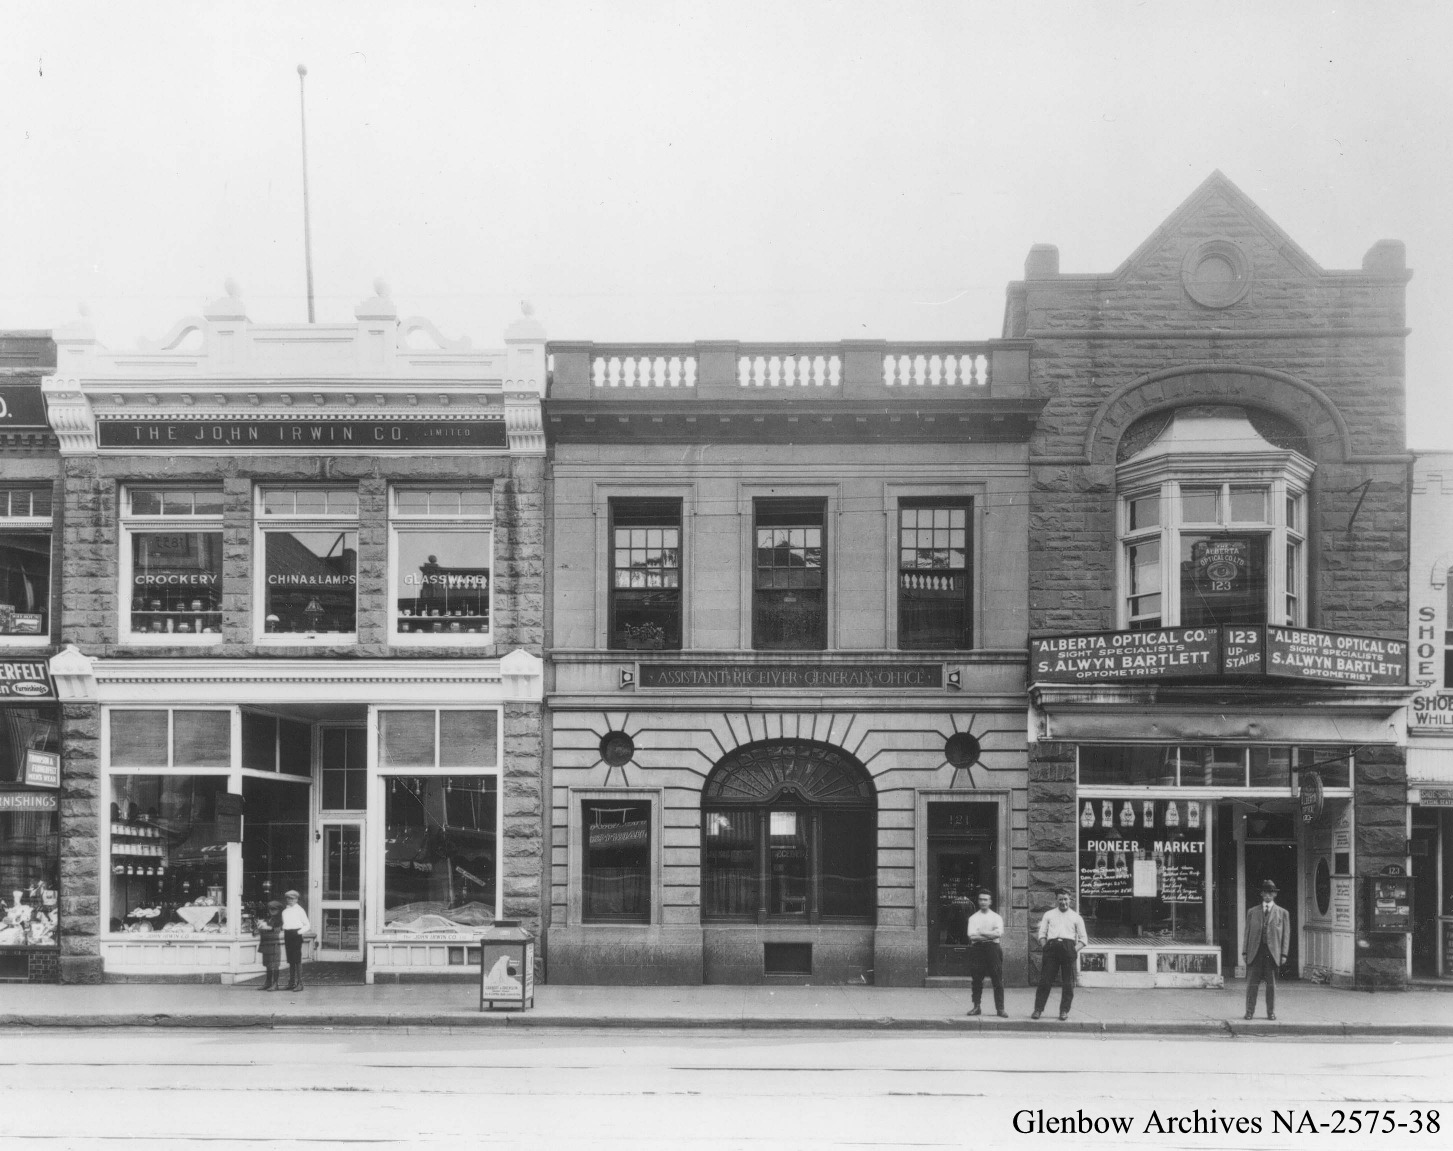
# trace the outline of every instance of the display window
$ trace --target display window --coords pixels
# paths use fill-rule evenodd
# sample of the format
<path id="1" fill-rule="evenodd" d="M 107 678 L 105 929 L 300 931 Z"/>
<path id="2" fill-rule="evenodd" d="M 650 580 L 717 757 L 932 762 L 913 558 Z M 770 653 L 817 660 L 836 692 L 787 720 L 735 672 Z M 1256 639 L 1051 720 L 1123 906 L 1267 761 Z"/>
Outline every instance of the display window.
<path id="1" fill-rule="evenodd" d="M 117 933 L 156 933 L 187 938 L 252 932 L 268 901 L 292 889 L 307 893 L 311 836 L 311 727 L 299 722 L 239 708 L 114 708 L 107 710 L 104 741 L 110 792 L 108 929 Z"/>
<path id="2" fill-rule="evenodd" d="M 1139 939 L 1181 944 L 1199 944 L 1209 942 L 1208 902 L 1210 803 L 1196 799 L 1164 799 L 1125 795 L 1079 799 L 1079 906 L 1090 940 Z"/>
<path id="3" fill-rule="evenodd" d="M 582 802 L 583 854 L 582 918 L 584 922 L 649 922 L 651 910 L 651 805 L 649 801 L 586 800 Z"/>
<path id="4" fill-rule="evenodd" d="M 35 756 L 59 757 L 58 715 L 54 706 L 20 706 L 8 704 L 0 707 L 0 947 L 55 946 L 58 941 L 60 850 L 58 788 L 27 786 L 29 761 Z"/>
<path id="5" fill-rule="evenodd" d="M 357 606 L 358 497 L 355 488 L 260 488 L 258 494 L 258 549 L 261 554 L 258 620 L 261 624 L 259 642 L 350 644 L 357 639 Z"/>
<path id="6" fill-rule="evenodd" d="M 222 642 L 222 488 L 171 488 L 129 486 L 122 493 L 121 599 L 124 636 L 140 642 L 209 644 Z"/>
<path id="7" fill-rule="evenodd" d="M 390 619 L 390 641 L 406 644 L 439 644 L 463 645 L 488 643 L 491 630 L 492 494 L 488 488 L 400 487 L 392 488 L 390 513 L 391 545 L 390 565 L 394 604 Z"/>
<path id="8" fill-rule="evenodd" d="M 1319 747 L 1192 745 L 1082 745 L 1079 749 L 1079 780 L 1081 787 L 1155 787 L 1265 790 L 1287 797 L 1297 789 L 1300 773 L 1316 771 L 1324 788 L 1334 791 L 1351 787 L 1353 755 L 1349 747 Z"/>
<path id="9" fill-rule="evenodd" d="M 500 915 L 500 815 L 499 798 L 500 730 L 498 709 L 379 709 L 378 714 L 378 765 L 383 843 L 381 884 L 383 932 L 475 934 Z"/>
<path id="10" fill-rule="evenodd" d="M 10 646 L 43 645 L 48 644 L 51 625 L 52 490 L 50 485 L 25 487 L 0 487 L 0 634 Z"/>
<path id="11" fill-rule="evenodd" d="M 111 780 L 110 883 L 110 931 L 178 935 L 222 934 L 228 927 L 228 848 L 219 828 L 218 802 L 229 786 L 226 775 L 114 775 Z"/>

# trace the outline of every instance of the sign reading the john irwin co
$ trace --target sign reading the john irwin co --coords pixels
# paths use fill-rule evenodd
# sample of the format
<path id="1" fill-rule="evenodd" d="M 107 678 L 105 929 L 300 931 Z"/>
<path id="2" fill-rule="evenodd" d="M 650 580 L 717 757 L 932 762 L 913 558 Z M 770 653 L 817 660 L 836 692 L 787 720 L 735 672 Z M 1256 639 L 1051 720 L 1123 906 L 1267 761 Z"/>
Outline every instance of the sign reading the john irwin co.
<path id="1" fill-rule="evenodd" d="M 42 660 L 0 662 L 0 699 L 27 698 L 31 699 L 54 698 L 55 693 L 47 662 Z"/>
<path id="2" fill-rule="evenodd" d="M 894 665 L 774 663 L 770 664 L 640 664 L 640 688 L 752 689 L 914 689 L 943 688 L 943 666 L 939 664 Z"/>
<path id="3" fill-rule="evenodd" d="M 1198 627 L 1069 635 L 1030 640 L 1030 682 L 1092 682 L 1181 678 L 1220 674 L 1220 628 Z"/>
<path id="4" fill-rule="evenodd" d="M 1266 629 L 1266 670 L 1269 675 L 1377 686 L 1400 686 L 1406 684 L 1408 655 L 1407 641 L 1317 631 L 1269 625 Z"/>
<path id="5" fill-rule="evenodd" d="M 215 420 L 101 420 L 98 426 L 98 447 L 135 450 L 203 448 L 290 450 L 491 449 L 501 449 L 509 445 L 502 416 L 459 419 L 399 420 L 386 418 Z"/>

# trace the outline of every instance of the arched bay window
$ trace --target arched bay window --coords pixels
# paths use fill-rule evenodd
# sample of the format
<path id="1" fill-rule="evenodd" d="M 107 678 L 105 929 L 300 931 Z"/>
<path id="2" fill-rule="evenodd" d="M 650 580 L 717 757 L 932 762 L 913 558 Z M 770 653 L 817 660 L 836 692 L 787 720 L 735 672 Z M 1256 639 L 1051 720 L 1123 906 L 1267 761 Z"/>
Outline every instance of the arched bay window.
<path id="1" fill-rule="evenodd" d="M 869 774 L 851 755 L 829 745 L 807 740 L 780 740 L 749 744 L 733 750 L 715 766 L 703 789 L 703 919 L 715 920 L 820 922 L 826 920 L 872 921 L 875 906 L 876 796 Z"/>
<path id="2" fill-rule="evenodd" d="M 1306 625 L 1308 490 L 1314 468 L 1304 438 L 1283 419 L 1258 410 L 1229 405 L 1190 406 L 1144 417 L 1127 430 L 1118 454 L 1120 626 L 1134 630 L 1238 624 Z"/>

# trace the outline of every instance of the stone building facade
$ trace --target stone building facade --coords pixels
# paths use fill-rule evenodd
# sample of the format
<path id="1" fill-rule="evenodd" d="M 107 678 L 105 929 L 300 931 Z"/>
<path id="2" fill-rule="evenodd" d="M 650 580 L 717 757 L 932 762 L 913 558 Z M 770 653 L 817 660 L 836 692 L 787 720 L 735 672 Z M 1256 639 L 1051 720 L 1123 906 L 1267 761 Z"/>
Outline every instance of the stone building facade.
<path id="1" fill-rule="evenodd" d="M 1029 588 L 1030 700 L 1028 892 L 1033 921 L 1052 904 L 1057 885 L 1075 892 L 1092 930 L 1081 960 L 1084 982 L 1128 986 L 1213 985 L 1242 967 L 1242 914 L 1265 878 L 1276 881 L 1296 927 L 1290 973 L 1352 986 L 1397 986 L 1407 977 L 1407 936 L 1372 929 L 1367 885 L 1406 867 L 1406 664 L 1409 459 L 1404 442 L 1404 257 L 1401 243 L 1378 241 L 1357 270 L 1323 270 L 1220 173 L 1212 176 L 1113 273 L 1061 274 L 1055 248 L 1037 245 L 1009 293 L 1005 335 L 1033 341 L 1029 395 L 1045 404 L 1030 443 Z"/>
<path id="2" fill-rule="evenodd" d="M 59 977 L 61 927 L 84 909 L 68 898 L 62 885 L 61 810 L 63 801 L 58 774 L 60 707 L 49 665 L 61 639 L 56 609 L 60 560 L 58 482 L 60 459 L 56 440 L 46 420 L 40 379 L 55 366 L 55 349 L 48 333 L 32 331 L 0 331 L 0 980 L 51 982 Z"/>
<path id="3" fill-rule="evenodd" d="M 678 345 L 627 346 L 555 343 L 545 426 L 552 453 L 550 686 L 551 884 L 546 941 L 551 981 L 605 983 L 864 983 L 913 987 L 966 975 L 965 914 L 982 885 L 1006 918 L 1006 964 L 1012 978 L 1024 979 L 1027 875 L 1024 677 L 1027 442 L 1040 402 L 1028 396 L 1028 345 L 1007 339 L 974 344 Z"/>
<path id="4" fill-rule="evenodd" d="M 74 979 L 238 979 L 261 974 L 255 918 L 290 888 L 299 890 L 315 928 L 310 959 L 360 965 L 367 980 L 477 974 L 479 928 L 503 916 L 540 927 L 544 445 L 538 412 L 545 371 L 543 331 L 529 315 L 515 322 L 498 352 L 443 337 L 425 319 L 402 319 L 381 284 L 347 324 L 278 325 L 253 322 L 234 290 L 137 352 L 109 351 L 82 322 L 57 332 L 58 363 L 43 388 L 63 459 L 61 636 L 81 673 L 82 699 L 67 705 L 63 739 L 68 917 L 61 947 Z"/>
<path id="5" fill-rule="evenodd" d="M 1411 971 L 1415 980 L 1453 981 L 1453 618 L 1448 574 L 1453 564 L 1453 452 L 1419 452 L 1414 462 L 1410 510 L 1412 531 L 1409 582 L 1411 681 L 1418 688 L 1408 710 L 1408 785 L 1410 874 L 1413 884 L 1413 910 Z"/>

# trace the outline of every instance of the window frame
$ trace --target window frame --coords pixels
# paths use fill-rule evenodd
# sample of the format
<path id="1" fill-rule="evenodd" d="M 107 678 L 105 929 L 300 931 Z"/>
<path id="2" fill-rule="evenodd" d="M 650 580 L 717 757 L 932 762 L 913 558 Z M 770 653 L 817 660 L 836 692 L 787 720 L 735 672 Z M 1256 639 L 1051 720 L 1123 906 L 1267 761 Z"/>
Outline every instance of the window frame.
<path id="1" fill-rule="evenodd" d="M 1260 537 L 1265 540 L 1266 581 L 1264 618 L 1257 625 L 1308 627 L 1308 527 L 1313 464 L 1297 452 L 1278 450 L 1230 457 L 1218 454 L 1180 453 L 1122 465 L 1117 470 L 1116 532 L 1116 618 L 1119 629 L 1149 630 L 1182 626 L 1180 563 L 1182 538 L 1191 535 Z M 1158 617 L 1132 611 L 1131 599 L 1155 593 L 1141 590 L 1133 597 L 1131 548 L 1158 541 L 1160 613 Z M 1266 488 L 1266 519 L 1256 522 L 1234 520 L 1231 502 L 1232 489 Z M 1218 489 L 1216 521 L 1184 520 L 1182 497 L 1187 489 Z M 1153 494 L 1159 499 L 1158 524 L 1131 528 L 1131 503 Z M 1288 572 L 1288 560 L 1295 562 L 1295 570 Z M 1289 523 L 1294 511 L 1297 523 Z"/>
<path id="2" fill-rule="evenodd" d="M 152 704 L 130 703 L 103 706 L 101 721 L 101 759 L 105 805 L 109 806 L 113 793 L 112 780 L 121 777 L 219 778 L 225 782 L 225 793 L 243 796 L 243 779 L 260 779 L 296 787 L 313 788 L 313 765 L 311 757 L 308 776 L 272 771 L 266 771 L 243 767 L 242 704 L 223 705 L 168 703 Z M 204 766 L 175 765 L 176 712 L 190 711 L 224 712 L 229 716 L 229 761 L 228 765 Z M 138 711 L 167 712 L 167 755 L 165 764 L 113 765 L 112 715 Z M 243 900 L 244 872 L 243 842 L 247 837 L 247 815 L 243 813 L 243 841 L 226 844 L 225 891 L 226 927 L 220 935 L 185 934 L 178 937 L 181 942 L 194 943 L 200 940 L 229 940 L 250 937 L 243 928 L 244 912 Z M 136 940 L 135 934 L 111 932 L 109 924 L 116 916 L 110 875 L 102 875 L 100 917 L 103 938 L 109 941 Z M 103 820 L 107 832 L 101 837 L 101 857 L 109 866 L 112 855 L 112 820 Z M 311 815 L 314 801 L 310 791 L 305 804 Z"/>
<path id="3" fill-rule="evenodd" d="M 660 834 L 655 797 L 651 795 L 629 795 L 617 790 L 600 795 L 572 794 L 572 801 L 578 806 L 580 900 L 579 921 L 583 924 L 619 924 L 647 926 L 659 920 L 657 870 L 660 853 Z M 645 807 L 647 830 L 646 853 L 643 880 L 645 887 L 645 908 L 643 914 L 611 916 L 588 911 L 586 890 L 591 874 L 587 809 L 610 808 L 626 805 Z"/>
<path id="4" fill-rule="evenodd" d="M 974 494 L 966 492 L 947 495 L 897 493 L 893 501 L 891 519 L 890 561 L 894 575 L 894 647 L 907 651 L 972 650 L 976 642 L 976 500 Z M 903 579 L 906 572 L 925 571 L 962 571 L 964 578 L 963 604 L 965 643 L 948 647 L 906 643 L 904 635 L 904 615 L 905 607 Z M 959 510 L 965 513 L 964 565 L 963 569 L 905 568 L 902 560 L 903 542 L 903 511 L 910 510 Z"/>
<path id="5" fill-rule="evenodd" d="M 780 798 L 773 801 L 742 803 L 702 802 L 700 831 L 701 885 L 700 915 L 703 923 L 818 924 L 874 925 L 877 921 L 879 876 L 878 855 L 879 824 L 876 805 L 860 803 L 818 803 Z M 747 913 L 727 913 L 708 910 L 706 893 L 709 816 L 716 813 L 750 812 L 755 831 L 757 907 Z M 868 816 L 873 841 L 866 850 L 871 861 L 868 888 L 869 911 L 861 915 L 824 914 L 823 909 L 823 813 L 830 811 L 862 813 Z M 772 912 L 769 906 L 772 875 L 770 857 L 771 817 L 774 812 L 795 812 L 803 825 L 807 867 L 805 904 L 802 912 Z"/>
<path id="6" fill-rule="evenodd" d="M 686 575 L 685 500 L 679 495 L 632 495 L 607 496 L 606 555 L 605 559 L 606 585 L 606 628 L 605 641 L 607 650 L 626 651 L 679 651 L 685 648 L 685 614 L 684 610 Z M 653 590 L 617 587 L 617 555 L 616 532 L 620 530 L 670 530 L 675 527 L 677 560 L 675 567 L 677 582 L 673 590 L 663 585 L 658 591 L 675 590 L 675 643 L 664 643 L 658 647 L 616 645 L 616 618 L 622 592 L 646 591 Z M 675 524 L 641 525 L 627 525 L 622 529 L 617 527 L 617 515 L 620 505 L 674 504 L 676 513 Z"/>
<path id="7" fill-rule="evenodd" d="M 495 919 L 503 918 L 505 873 L 504 866 L 504 709 L 502 705 L 478 704 L 443 705 L 393 703 L 384 705 L 369 704 L 367 719 L 367 810 L 344 813 L 338 819 L 363 816 L 365 843 L 377 845 L 367 849 L 362 883 L 364 894 L 365 947 L 369 941 L 403 942 L 415 937 L 407 933 L 385 933 L 387 909 L 386 838 L 386 781 L 392 777 L 414 776 L 423 777 L 477 776 L 495 778 Z M 448 711 L 494 712 L 496 729 L 493 765 L 440 766 L 439 714 Z M 384 765 L 382 742 L 382 714 L 386 712 L 424 712 L 434 712 L 434 765 Z"/>
<path id="8" fill-rule="evenodd" d="M 832 595 L 835 545 L 837 532 L 831 531 L 833 516 L 833 499 L 829 494 L 811 490 L 785 493 L 774 491 L 748 494 L 747 539 L 745 592 L 748 605 L 743 627 L 748 637 L 748 649 L 754 651 L 791 652 L 829 651 L 833 649 L 835 613 Z M 814 645 L 787 646 L 778 644 L 767 645 L 759 641 L 757 621 L 759 591 L 790 590 L 758 587 L 759 512 L 763 505 L 768 504 L 817 503 L 821 505 L 821 525 L 802 523 L 802 529 L 818 528 L 821 534 L 817 549 L 820 554 L 821 585 L 817 590 L 821 598 L 821 642 Z M 793 525 L 776 524 L 766 527 L 793 530 Z M 759 570 L 780 570 L 774 567 Z"/>
<path id="9" fill-rule="evenodd" d="M 310 632 L 266 631 L 266 621 L 269 613 L 267 575 L 267 537 L 272 533 L 350 531 L 361 544 L 361 501 L 357 485 L 261 483 L 254 485 L 253 502 L 254 521 L 253 538 L 253 640 L 258 645 L 310 647 L 354 645 L 358 643 L 358 626 L 361 607 L 357 555 L 355 561 L 353 592 L 354 600 L 354 629 L 350 632 Z M 268 494 L 283 491 L 351 492 L 356 500 L 353 514 L 282 513 L 265 511 L 265 505 Z"/>
<path id="10" fill-rule="evenodd" d="M 55 513 L 55 485 L 49 481 L 39 480 L 35 482 L 16 481 L 0 484 L 0 496 L 5 497 L 5 511 L 0 516 L 0 536 L 45 536 L 47 543 L 47 573 L 42 628 L 35 633 L 0 632 L 0 645 L 17 648 L 50 646 L 56 627 L 57 590 L 59 577 L 56 558 Z M 29 515 L 10 515 L 11 492 L 24 491 L 31 493 Z M 36 492 L 47 492 L 51 500 L 51 512 L 43 515 L 33 514 Z"/>
<path id="11" fill-rule="evenodd" d="M 388 644 L 407 647 L 434 646 L 471 647 L 491 645 L 494 641 L 495 611 L 495 499 L 492 485 L 446 483 L 408 482 L 388 485 L 388 558 L 386 607 Z M 488 557 L 487 626 L 481 631 L 400 632 L 400 617 L 397 601 L 400 554 L 399 534 L 409 534 L 421 530 L 439 534 L 468 535 L 482 532 L 486 540 Z M 484 492 L 489 500 L 488 512 L 439 512 L 413 513 L 399 510 L 399 493 L 412 491 Z"/>
<path id="12" fill-rule="evenodd" d="M 209 646 L 222 643 L 225 620 L 223 593 L 225 586 L 225 560 L 218 572 L 218 593 L 217 626 L 215 632 L 139 632 L 132 629 L 133 602 L 135 598 L 133 539 L 138 534 L 159 534 L 174 528 L 177 534 L 217 534 L 222 540 L 225 555 L 224 510 L 211 514 L 143 514 L 132 511 L 132 496 L 137 491 L 176 492 L 215 491 L 221 499 L 226 497 L 221 484 L 160 484 L 137 482 L 123 484 L 118 499 L 120 536 L 118 557 L 119 575 L 117 606 L 119 638 L 123 643 L 154 646 Z"/>

